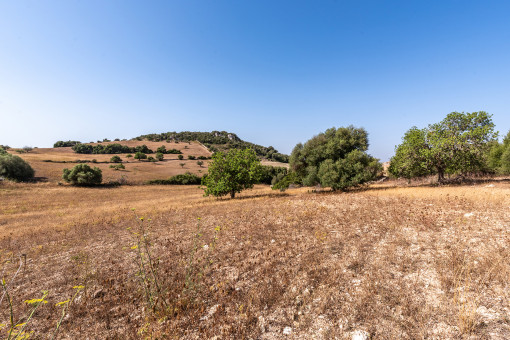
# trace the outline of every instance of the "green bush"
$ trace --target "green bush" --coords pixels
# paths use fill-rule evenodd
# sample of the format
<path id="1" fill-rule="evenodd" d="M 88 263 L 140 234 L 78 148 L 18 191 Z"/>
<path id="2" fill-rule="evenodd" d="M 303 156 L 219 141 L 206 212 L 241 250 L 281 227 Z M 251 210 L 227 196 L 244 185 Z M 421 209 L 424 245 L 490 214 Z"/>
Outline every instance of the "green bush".
<path id="1" fill-rule="evenodd" d="M 188 155 L 188 159 L 191 160 L 195 160 L 196 158 L 196 157 L 192 155 Z"/>
<path id="2" fill-rule="evenodd" d="M 114 164 L 110 165 L 110 169 L 111 168 L 115 170 L 119 170 L 123 169 L 121 170 L 125 169 L 125 166 L 121 163 L 119 164 Z"/>
<path id="3" fill-rule="evenodd" d="M 0 153 L 0 177 L 4 177 L 11 180 L 18 181 L 25 181 L 29 180 L 33 178 L 35 173 L 32 167 L 28 163 L 18 156 L 12 155 L 4 151 Z"/>
<path id="4" fill-rule="evenodd" d="M 158 161 L 162 161 L 164 158 L 164 154 L 160 152 L 157 152 L 155 156 L 155 157 Z"/>
<path id="5" fill-rule="evenodd" d="M 170 177 L 169 179 L 161 180 L 153 180 L 146 182 L 149 184 L 153 184 L 176 185 L 199 185 L 201 182 L 201 177 L 198 176 L 189 172 L 184 173 L 186 174 L 181 174 L 174 176 Z"/>
<path id="6" fill-rule="evenodd" d="M 63 169 L 63 174 L 62 178 L 67 182 L 73 185 L 82 186 L 86 186 L 97 185 L 102 182 L 102 171 L 96 167 L 92 168 L 86 164 L 79 164 L 70 169 Z"/>
<path id="7" fill-rule="evenodd" d="M 143 159 L 147 159 L 147 155 L 145 153 L 141 152 L 136 152 L 134 158 L 139 160 L 139 161 Z"/>
<path id="8" fill-rule="evenodd" d="M 117 163 L 121 163 L 122 161 L 122 160 L 119 156 L 115 155 L 116 156 L 111 157 L 110 162 Z"/>
<path id="9" fill-rule="evenodd" d="M 181 154 L 179 154 L 178 157 L 179 160 L 181 160 L 185 157 Z"/>
<path id="10" fill-rule="evenodd" d="M 68 140 L 70 141 L 57 141 L 53 146 L 54 148 L 63 147 L 71 147 L 77 144 L 81 144 L 80 143 L 79 141 L 74 141 Z"/>

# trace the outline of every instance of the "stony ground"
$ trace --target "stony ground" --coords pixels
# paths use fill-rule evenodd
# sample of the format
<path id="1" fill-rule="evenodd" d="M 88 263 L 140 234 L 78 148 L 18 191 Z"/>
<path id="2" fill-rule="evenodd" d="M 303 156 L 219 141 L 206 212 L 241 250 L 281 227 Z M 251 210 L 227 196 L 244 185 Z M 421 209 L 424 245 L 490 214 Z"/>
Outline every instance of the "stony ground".
<path id="1" fill-rule="evenodd" d="M 299 189 L 280 194 L 261 186 L 233 201 L 202 198 L 198 188 L 156 187 L 153 195 L 142 194 L 135 213 L 144 217 L 143 225 L 148 226 L 150 217 L 151 252 L 158 271 L 157 278 L 161 288 L 155 308 L 148 307 L 136 259 L 137 220 L 131 210 L 138 187 L 129 187 L 108 196 L 110 203 L 100 200 L 105 192 L 97 191 L 99 206 L 104 205 L 105 213 L 99 208 L 87 210 L 88 217 L 68 206 L 66 211 L 77 220 L 56 230 L 42 226 L 10 236 L 5 231 L 16 217 L 34 225 L 41 216 L 29 216 L 31 203 L 42 199 L 45 190 L 23 187 L 0 188 L 4 204 L 0 222 L 4 237 L 0 243 L 5 278 L 12 278 L 18 267 L 19 254 L 26 254 L 26 262 L 9 287 L 16 320 L 31 311 L 25 300 L 41 297 L 40 290 L 48 290 L 47 304 L 41 305 L 28 326 L 35 338 L 49 338 L 60 318 L 62 307 L 54 305 L 71 297 L 77 284 L 84 286 L 66 312 L 59 333 L 58 338 L 107 339 L 145 338 L 228 339 L 248 338 L 255 339 L 351 339 L 354 334 L 364 334 L 374 339 L 460 339 L 510 339 L 510 262 L 510 183 L 506 180 L 474 185 L 453 187 L 394 187 L 387 185 L 350 193 L 312 193 Z M 5 297 L 1 303 L 0 323 L 9 324 L 9 310 Z M 16 197 L 24 197 L 26 209 L 16 210 Z M 55 219 L 66 218 L 52 213 L 54 207 L 40 208 Z M 150 203 L 159 204 L 156 209 L 149 209 Z M 108 204 L 116 205 L 114 210 L 108 210 Z M 85 209 L 77 202 L 74 209 Z M 57 186 L 55 190 L 72 190 Z M 92 206 L 96 203 L 85 195 Z"/>

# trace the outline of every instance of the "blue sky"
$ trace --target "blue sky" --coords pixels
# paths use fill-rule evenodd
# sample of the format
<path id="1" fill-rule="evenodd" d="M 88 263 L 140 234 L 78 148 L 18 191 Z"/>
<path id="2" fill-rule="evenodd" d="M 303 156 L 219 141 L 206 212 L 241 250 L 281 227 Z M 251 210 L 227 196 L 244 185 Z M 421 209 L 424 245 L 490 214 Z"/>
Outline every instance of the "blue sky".
<path id="1" fill-rule="evenodd" d="M 58 140 L 78 140 L 86 142 L 106 138 L 131 138 L 142 134 L 184 130 L 199 131 L 225 130 L 237 133 L 241 138 L 289 153 L 295 145 L 329 128 L 351 125 L 364 128 L 369 132 L 370 153 L 384 161 L 389 159 L 405 131 L 414 126 L 422 127 L 439 121 L 452 111 L 488 111 L 501 134 L 507 134 L 510 124 L 510 1 L 276 1 L 205 1 L 46 1 L 0 0 L 0 143 L 18 147 L 26 145 L 48 147 Z"/>

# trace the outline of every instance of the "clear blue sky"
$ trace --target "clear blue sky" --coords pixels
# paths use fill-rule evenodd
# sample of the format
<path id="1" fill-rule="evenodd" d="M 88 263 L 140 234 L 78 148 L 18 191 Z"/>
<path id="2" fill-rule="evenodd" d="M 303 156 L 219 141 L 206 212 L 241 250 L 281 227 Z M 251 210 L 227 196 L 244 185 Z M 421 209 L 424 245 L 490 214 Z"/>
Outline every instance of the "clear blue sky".
<path id="1" fill-rule="evenodd" d="M 370 139 L 370 153 L 384 161 L 389 159 L 405 131 L 414 125 L 422 127 L 439 121 L 451 111 L 489 111 L 501 135 L 510 130 L 510 1 L 360 1 L 284 1 L 192 0 L 170 1 L 46 1 L 0 0 L 0 143 L 18 147 L 26 145 L 48 147 L 58 140 L 78 140 L 86 142 L 104 138 L 131 138 L 142 134 L 184 130 L 199 131 L 224 130 L 235 132 L 244 139 L 289 153 L 295 145 L 330 127 L 353 125 L 367 129 Z"/>

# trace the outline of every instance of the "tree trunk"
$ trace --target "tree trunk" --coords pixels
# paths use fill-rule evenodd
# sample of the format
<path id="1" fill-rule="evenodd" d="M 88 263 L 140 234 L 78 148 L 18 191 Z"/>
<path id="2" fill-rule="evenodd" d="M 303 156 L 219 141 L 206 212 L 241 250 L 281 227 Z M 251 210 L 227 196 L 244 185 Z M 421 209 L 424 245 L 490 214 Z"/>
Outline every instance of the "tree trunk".
<path id="1" fill-rule="evenodd" d="M 438 181 L 439 183 L 443 183 L 444 181 L 444 170 L 442 169 L 438 169 Z"/>
<path id="2" fill-rule="evenodd" d="M 232 200 L 235 196 L 235 192 L 233 189 L 230 194 Z"/>

